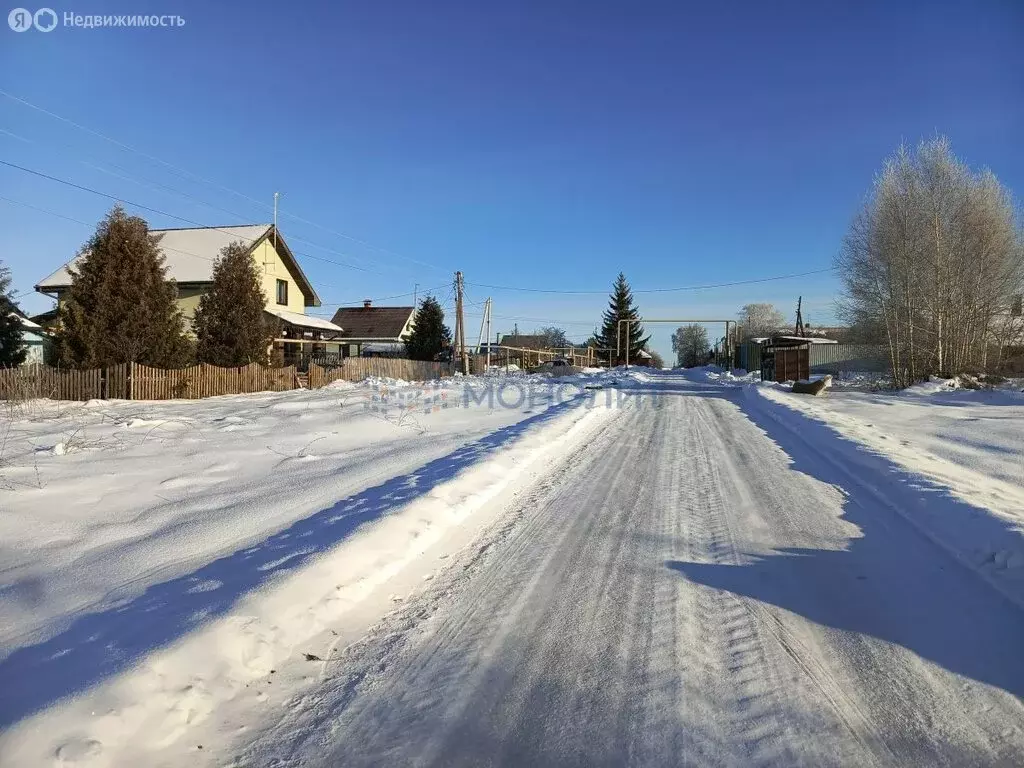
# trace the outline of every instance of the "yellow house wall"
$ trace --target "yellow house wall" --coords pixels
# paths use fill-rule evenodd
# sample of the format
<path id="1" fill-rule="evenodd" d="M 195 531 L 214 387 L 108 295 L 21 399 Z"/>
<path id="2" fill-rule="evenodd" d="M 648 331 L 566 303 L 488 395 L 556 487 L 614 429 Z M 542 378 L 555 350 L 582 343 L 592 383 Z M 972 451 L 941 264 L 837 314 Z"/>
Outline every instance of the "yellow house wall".
<path id="1" fill-rule="evenodd" d="M 201 287 L 184 287 L 178 286 L 178 293 L 177 304 L 188 322 L 191 323 L 193 319 L 201 297 L 207 290 Z"/>
<path id="2" fill-rule="evenodd" d="M 285 264 L 273 246 L 272 240 L 268 239 L 260 243 L 253 252 L 253 257 L 262 276 L 262 285 L 268 309 L 281 309 L 304 314 L 305 310 L 304 298 L 298 285 L 291 276 Z M 276 283 L 278 279 L 286 280 L 288 284 L 288 305 L 279 305 L 276 301 Z"/>

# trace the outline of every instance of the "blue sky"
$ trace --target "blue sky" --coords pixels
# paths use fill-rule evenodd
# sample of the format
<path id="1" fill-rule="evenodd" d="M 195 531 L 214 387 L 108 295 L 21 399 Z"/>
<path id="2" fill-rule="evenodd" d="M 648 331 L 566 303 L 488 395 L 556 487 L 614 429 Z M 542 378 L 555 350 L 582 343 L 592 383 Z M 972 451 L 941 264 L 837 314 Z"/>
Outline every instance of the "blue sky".
<path id="1" fill-rule="evenodd" d="M 186 26 L 167 29 L 56 29 L 51 33 L 0 31 L 0 88 L 81 127 L 0 95 L 0 158 L 210 226 L 269 220 L 273 192 L 282 192 L 280 227 L 295 251 L 363 269 L 300 257 L 327 306 L 448 284 L 455 269 L 464 270 L 472 303 L 493 296 L 496 332 L 559 323 L 581 341 L 598 321 L 606 296 L 543 294 L 486 288 L 476 284 L 605 292 L 621 269 L 638 290 L 752 279 L 827 268 L 881 161 L 900 143 L 944 132 L 969 164 L 990 166 L 1019 195 L 1024 191 L 1024 2 L 607 2 L 342 2 L 322 5 L 254 1 L 243 5 L 202 2 L 92 3 L 53 7 L 60 14 L 180 14 Z M 87 237 L 91 227 L 111 201 L 0 165 L 2 254 L 21 293 L 69 258 Z M 798 279 L 700 291 L 636 294 L 646 317 L 731 317 L 748 301 L 774 301 L 790 317 L 801 293 L 811 322 L 832 321 L 836 276 L 823 273 Z M 46 297 L 28 294 L 20 300 L 29 312 L 49 307 Z M 668 354 L 670 327 L 655 329 L 655 348 Z M 471 303 L 468 337 L 476 339 L 480 309 Z M 181 222 L 147 213 L 152 227 L 181 226 Z"/>

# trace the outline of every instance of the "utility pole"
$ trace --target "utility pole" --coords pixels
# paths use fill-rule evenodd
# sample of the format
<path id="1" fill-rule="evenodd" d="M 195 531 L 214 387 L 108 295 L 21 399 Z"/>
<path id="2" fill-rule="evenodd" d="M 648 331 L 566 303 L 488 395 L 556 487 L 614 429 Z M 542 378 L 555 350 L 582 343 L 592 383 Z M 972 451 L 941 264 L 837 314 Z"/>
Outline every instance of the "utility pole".
<path id="1" fill-rule="evenodd" d="M 464 288 L 463 281 L 463 273 L 457 270 L 456 275 L 456 341 L 457 349 L 460 359 L 460 365 L 464 375 L 468 375 L 469 371 L 468 358 L 465 341 L 464 300 L 463 292 Z"/>
<path id="2" fill-rule="evenodd" d="M 458 354 L 458 344 L 460 328 L 460 297 L 459 286 L 460 282 L 459 277 L 459 272 L 455 272 L 455 283 L 454 287 L 457 295 L 456 304 L 456 309 L 455 324 L 452 343 L 452 348 L 451 365 L 454 367 L 456 363 L 456 358 Z"/>
<path id="3" fill-rule="evenodd" d="M 488 371 L 491 364 L 491 345 L 489 340 L 491 331 L 491 298 L 487 297 L 485 304 L 484 316 L 485 322 L 485 333 L 484 338 L 488 339 L 488 345 L 486 353 L 486 366 Z"/>
<path id="4" fill-rule="evenodd" d="M 801 337 L 805 336 L 805 332 L 802 314 L 802 295 L 798 299 L 798 305 L 796 315 L 795 335 Z"/>
<path id="5" fill-rule="evenodd" d="M 415 283 L 414 286 L 414 305 L 413 303 L 414 309 L 417 305 L 418 297 L 418 283 Z"/>
<path id="6" fill-rule="evenodd" d="M 484 310 L 481 316 L 481 322 L 478 337 L 478 342 L 476 348 L 476 354 L 479 355 L 483 353 L 482 345 L 485 338 L 484 331 L 486 323 L 487 305 L 488 299 L 485 303 Z M 489 341 L 489 333 L 487 337 Z"/>

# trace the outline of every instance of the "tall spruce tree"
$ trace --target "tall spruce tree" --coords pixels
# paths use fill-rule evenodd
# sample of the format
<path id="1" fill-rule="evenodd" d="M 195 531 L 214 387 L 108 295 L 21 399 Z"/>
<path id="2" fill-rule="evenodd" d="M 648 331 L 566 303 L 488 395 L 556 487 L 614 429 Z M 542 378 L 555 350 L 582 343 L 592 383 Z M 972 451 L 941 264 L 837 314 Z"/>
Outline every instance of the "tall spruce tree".
<path id="1" fill-rule="evenodd" d="M 135 362 L 158 367 L 171 368 L 186 364 L 190 355 L 190 342 L 184 335 L 184 319 L 176 304 L 177 284 L 167 278 L 163 258 L 145 220 L 129 215 L 119 206 L 115 206 L 82 249 L 81 257 L 70 270 L 72 283 L 61 304 L 58 340 L 61 362 L 72 367 L 104 367 L 125 362 Z"/>
<path id="2" fill-rule="evenodd" d="M 27 355 L 27 350 L 23 344 L 22 328 L 11 288 L 11 280 L 10 273 L 7 267 L 0 262 L 0 368 L 17 366 L 24 362 Z"/>
<path id="3" fill-rule="evenodd" d="M 610 296 L 609 307 L 604 313 L 602 319 L 602 327 L 598 335 L 598 340 L 603 350 L 600 354 L 602 359 L 613 361 L 613 364 L 621 364 L 625 360 L 627 344 L 626 325 L 619 326 L 619 320 L 634 320 L 629 324 L 628 345 L 630 357 L 635 360 L 635 356 L 638 351 L 646 348 L 650 337 L 645 336 L 639 313 L 634 303 L 630 287 L 623 273 L 619 273 Z M 615 357 L 618 349 L 618 358 Z"/>
<path id="4" fill-rule="evenodd" d="M 224 247 L 213 269 L 213 284 L 210 290 L 201 297 L 193 322 L 193 328 L 197 339 L 196 356 L 199 361 L 223 367 L 235 367 L 254 363 L 267 364 L 268 349 L 273 337 L 273 328 L 264 311 L 266 301 L 261 284 L 257 266 L 248 249 L 240 241 Z"/>
<path id="5" fill-rule="evenodd" d="M 433 360 L 436 355 L 451 344 L 451 331 L 444 323 L 444 311 L 435 297 L 427 295 L 422 301 L 415 317 L 415 323 L 411 332 L 405 340 L 406 351 L 410 358 L 416 360 Z"/>

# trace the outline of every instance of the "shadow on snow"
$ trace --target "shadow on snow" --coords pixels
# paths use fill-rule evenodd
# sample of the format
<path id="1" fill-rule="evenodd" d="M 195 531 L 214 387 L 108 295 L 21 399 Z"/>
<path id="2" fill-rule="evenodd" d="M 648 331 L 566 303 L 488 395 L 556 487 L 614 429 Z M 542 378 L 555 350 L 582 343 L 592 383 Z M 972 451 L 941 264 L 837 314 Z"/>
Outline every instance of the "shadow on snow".
<path id="1" fill-rule="evenodd" d="M 740 397 L 737 404 L 790 458 L 792 469 L 845 490 L 843 517 L 861 528 L 862 537 L 851 540 L 845 550 L 785 548 L 744 565 L 668 561 L 666 565 L 694 582 L 774 605 L 825 626 L 871 636 L 898 645 L 955 673 L 1024 697 L 1024 610 L 983 580 L 979 573 L 964 574 L 971 567 L 948 555 L 934 557 L 938 545 L 921 534 L 914 525 L 925 528 L 934 521 L 957 519 L 966 548 L 976 541 L 995 548 L 1020 547 L 1021 536 L 1010 524 L 951 495 L 948 489 L 914 476 L 893 462 L 845 438 L 826 425 L 781 405 Z M 823 457 L 819 445 L 838 447 L 838 463 Z M 897 509 L 909 514 L 915 524 L 898 515 Z"/>
<path id="2" fill-rule="evenodd" d="M 307 560 L 338 545 L 364 523 L 379 519 L 452 479 L 453 475 L 508 445 L 530 427 L 551 419 L 580 403 L 570 400 L 478 439 L 407 474 L 397 476 L 302 519 L 261 542 L 225 556 L 185 575 L 148 587 L 145 592 L 124 604 L 78 617 L 68 628 L 47 641 L 15 650 L 0 663 L 0 728 L 5 728 L 67 696 L 75 694 L 132 666 L 147 654 L 180 638 L 203 622 L 227 614 L 240 599 L 272 578 L 302 566 Z"/>

